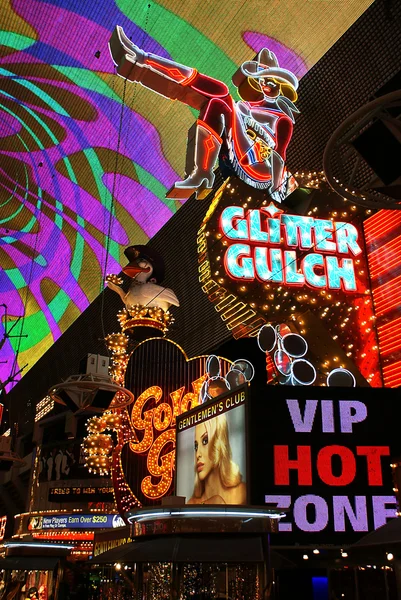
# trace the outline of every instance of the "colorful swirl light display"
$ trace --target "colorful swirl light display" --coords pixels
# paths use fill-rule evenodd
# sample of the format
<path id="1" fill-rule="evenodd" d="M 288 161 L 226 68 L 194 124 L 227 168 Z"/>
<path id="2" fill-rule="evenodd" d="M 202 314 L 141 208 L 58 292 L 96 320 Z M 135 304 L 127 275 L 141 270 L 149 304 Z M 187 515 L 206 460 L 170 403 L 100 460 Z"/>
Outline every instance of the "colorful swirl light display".
<path id="1" fill-rule="evenodd" d="M 8 323 L 0 306 L 1 332 L 0 380 L 5 380 L 26 363 L 29 369 L 102 290 L 105 270 L 118 272 L 122 251 L 129 244 L 145 244 L 180 207 L 180 201 L 164 199 L 166 190 L 184 173 L 187 132 L 194 120 L 194 112 L 187 107 L 151 94 L 139 85 L 126 84 L 116 76 L 106 43 L 117 23 L 145 50 L 166 56 L 229 83 L 239 64 L 265 45 L 277 54 L 280 64 L 301 77 L 369 6 L 370 0 L 344 2 L 340 12 L 334 2 L 281 0 L 268 3 L 235 0 L 204 3 L 193 0 L 134 0 L 4 0 L 0 16 L 0 265 L 0 304 L 7 305 Z M 23 316 L 11 332 L 17 337 L 4 337 L 19 316 Z"/>

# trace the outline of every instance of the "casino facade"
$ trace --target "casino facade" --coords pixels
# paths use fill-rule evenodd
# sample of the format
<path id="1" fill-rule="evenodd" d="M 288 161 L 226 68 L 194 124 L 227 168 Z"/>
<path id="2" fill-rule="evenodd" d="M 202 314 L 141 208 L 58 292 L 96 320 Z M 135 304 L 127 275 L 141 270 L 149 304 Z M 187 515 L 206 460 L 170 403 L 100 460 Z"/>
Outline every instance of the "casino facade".
<path id="1" fill-rule="evenodd" d="M 399 71 L 398 58 L 385 56 L 379 27 L 386 28 L 395 48 L 401 37 L 395 22 L 401 10 L 393 5 L 394 22 L 376 0 L 301 80 L 275 53 L 260 46 L 231 73 L 238 98 L 216 70 L 207 72 L 175 60 L 158 45 L 135 45 L 126 19 L 110 27 L 107 58 L 114 67 L 114 86 L 123 85 L 119 143 L 123 141 L 127 89 L 140 89 L 149 104 L 187 109 L 194 118 L 188 136 L 186 175 L 158 193 L 181 208 L 149 240 L 129 238 L 116 249 L 110 237 L 106 246 L 118 258 L 104 264 L 105 287 L 15 386 L 3 393 L 0 455 L 1 559 L 3 597 L 63 598 L 75 593 L 94 600 L 136 598 L 287 600 L 294 597 L 311 600 L 401 598 L 401 538 L 398 529 L 401 455 L 399 386 L 401 381 L 400 291 L 398 249 L 400 232 L 399 177 L 393 156 L 401 156 Z M 359 79 L 367 73 L 365 40 L 375 35 L 383 68 L 379 80 Z M 329 96 L 331 74 L 349 61 L 354 58 L 347 89 Z M 374 144 L 386 161 L 369 151 Z M 121 193 L 114 178 L 112 195 Z M 360 83 L 360 98 L 352 95 Z"/>

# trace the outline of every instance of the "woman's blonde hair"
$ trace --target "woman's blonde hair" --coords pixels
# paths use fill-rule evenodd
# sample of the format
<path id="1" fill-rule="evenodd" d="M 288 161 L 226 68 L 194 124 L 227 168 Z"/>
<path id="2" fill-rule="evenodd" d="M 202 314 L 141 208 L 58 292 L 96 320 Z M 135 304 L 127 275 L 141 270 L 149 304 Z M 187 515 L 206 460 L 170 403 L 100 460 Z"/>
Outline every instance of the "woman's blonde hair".
<path id="1" fill-rule="evenodd" d="M 221 481 L 223 486 L 227 488 L 234 487 L 240 484 L 242 480 L 242 476 L 238 465 L 232 459 L 232 453 L 229 438 L 227 419 L 225 415 L 220 415 L 216 417 L 208 420 L 203 423 L 206 429 L 208 436 L 208 454 L 214 468 L 218 468 Z M 198 498 L 201 497 L 204 491 L 204 482 L 201 481 L 196 470 L 196 453 L 195 455 L 195 474 L 194 497 Z"/>

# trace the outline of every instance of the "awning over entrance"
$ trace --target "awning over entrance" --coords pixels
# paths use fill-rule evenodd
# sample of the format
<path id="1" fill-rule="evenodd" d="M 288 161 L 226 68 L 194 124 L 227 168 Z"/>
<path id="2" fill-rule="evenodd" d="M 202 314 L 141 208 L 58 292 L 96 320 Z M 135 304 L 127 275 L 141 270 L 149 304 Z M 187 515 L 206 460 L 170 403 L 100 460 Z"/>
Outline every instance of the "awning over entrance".
<path id="1" fill-rule="evenodd" d="M 220 535 L 210 535 L 204 536 L 197 535 L 179 536 L 166 536 L 132 542 L 108 551 L 89 561 L 94 564 L 113 564 L 117 562 L 227 562 L 241 563 L 246 562 L 264 562 L 261 536 L 248 536 L 242 535 L 237 537 Z"/>
<path id="2" fill-rule="evenodd" d="M 396 518 L 363 537 L 357 542 L 351 548 L 362 548 L 374 546 L 394 544 L 401 544 L 401 518 Z"/>
<path id="3" fill-rule="evenodd" d="M 54 569 L 59 561 L 58 557 L 29 556 L 28 556 L 21 556 L 17 557 L 7 557 L 3 559 L 0 559 L 0 569 L 11 570 L 28 570 L 49 571 Z"/>

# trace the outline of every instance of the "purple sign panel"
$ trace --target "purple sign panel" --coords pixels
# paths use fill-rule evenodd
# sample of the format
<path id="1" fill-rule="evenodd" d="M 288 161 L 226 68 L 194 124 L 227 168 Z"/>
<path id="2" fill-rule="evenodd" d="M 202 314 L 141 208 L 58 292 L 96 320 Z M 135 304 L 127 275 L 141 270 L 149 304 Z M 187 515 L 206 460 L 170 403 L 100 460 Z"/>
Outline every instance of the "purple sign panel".
<path id="1" fill-rule="evenodd" d="M 348 543 L 379 527 L 396 516 L 397 507 L 393 489 L 391 463 L 401 452 L 401 441 L 397 431 L 400 409 L 396 390 L 368 388 L 327 388 L 275 387 L 252 390 L 251 409 L 251 495 L 253 503 L 286 509 L 286 515 L 279 523 L 279 535 L 272 542 L 287 544 L 291 538 L 299 543 Z"/>

